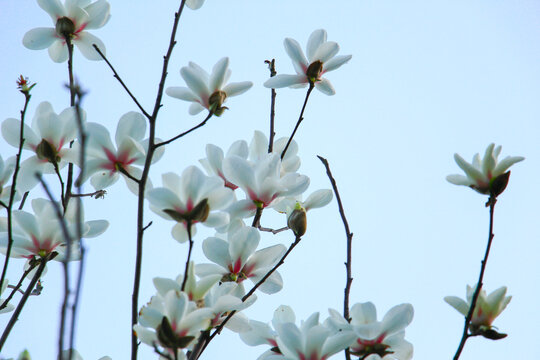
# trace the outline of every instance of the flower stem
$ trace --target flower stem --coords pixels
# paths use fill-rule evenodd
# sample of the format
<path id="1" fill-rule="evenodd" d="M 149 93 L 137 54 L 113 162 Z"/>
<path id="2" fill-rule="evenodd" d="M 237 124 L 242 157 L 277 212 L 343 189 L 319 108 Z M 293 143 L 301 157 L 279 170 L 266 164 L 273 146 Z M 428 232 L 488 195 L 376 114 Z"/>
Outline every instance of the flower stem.
<path id="1" fill-rule="evenodd" d="M 16 192 L 17 177 L 20 169 L 20 160 L 24 142 L 25 142 L 24 135 L 24 122 L 27 109 L 31 96 L 28 92 L 24 92 L 25 98 L 24 106 L 20 113 L 21 115 L 21 125 L 19 135 L 19 146 L 16 157 L 16 161 L 13 175 L 9 200 L 7 208 L 7 217 L 8 239 L 8 243 L 6 251 L 4 264 L 1 277 L 0 278 L 0 286 L 4 282 L 8 266 L 12 248 L 13 245 L 12 210 Z M 20 203 L 23 204 L 26 197 L 25 195 Z M 24 194 L 27 195 L 28 191 Z"/>
<path id="2" fill-rule="evenodd" d="M 23 281 L 33 269 L 37 266 L 37 262 L 31 262 L 28 268 L 24 272 L 16 286 L 13 287 L 12 291 L 5 301 L 0 305 L 0 310 L 4 309 L 9 303 L 14 295 L 19 290 L 22 285 Z M 0 285 L 1 287 L 1 282 Z"/>
<path id="3" fill-rule="evenodd" d="M 314 88 L 314 83 L 310 82 L 310 84 L 300 113 L 299 118 L 291 135 L 281 155 L 281 159 L 283 159 L 289 146 L 292 141 L 295 134 L 300 125 L 300 124 L 303 120 L 303 116 L 309 97 L 311 93 Z"/>
<path id="4" fill-rule="evenodd" d="M 55 253 L 50 253 L 44 258 L 40 258 L 40 264 L 35 274 L 27 288 L 17 307 L 13 313 L 11 318 L 2 335 L 0 339 L 0 349 L 1 351 L 5 343 L 23 308 L 26 302 L 35 286 L 43 271 L 45 267 L 47 262 L 54 257 Z"/>
<path id="5" fill-rule="evenodd" d="M 352 244 L 353 234 L 350 230 L 345 214 L 343 206 L 337 186 L 336 182 L 331 172 L 327 159 L 320 156 L 317 156 L 326 168 L 327 175 L 330 181 L 337 200 L 340 214 L 344 227 L 346 235 L 347 249 L 345 266 L 346 268 L 346 284 L 344 292 L 344 304 L 343 315 L 346 320 L 350 323 L 351 320 L 349 312 L 349 303 L 350 291 L 353 279 L 352 276 L 352 269 L 351 265 L 352 257 Z M 350 360 L 351 358 L 349 348 L 345 349 L 345 359 Z"/>
<path id="6" fill-rule="evenodd" d="M 463 332 L 458 348 L 452 360 L 457 360 L 460 356 L 466 342 L 470 336 L 468 332 L 469 328 L 480 292 L 483 285 L 483 279 L 485 271 L 490 250 L 494 236 L 493 232 L 494 212 L 495 205 L 497 201 L 495 197 L 490 197 L 488 204 L 490 210 L 489 227 L 489 231 L 488 240 L 486 248 L 484 257 L 481 263 L 481 267 L 479 276 L 476 288 L 472 298 L 471 304 L 465 320 Z"/>
<path id="7" fill-rule="evenodd" d="M 208 120 L 212 117 L 213 113 L 209 111 L 209 113 L 205 119 L 200 123 L 192 128 L 168 140 L 155 144 L 155 148 L 162 147 L 160 146 L 166 145 L 184 136 L 201 127 L 205 125 Z"/>
<path id="8" fill-rule="evenodd" d="M 193 246 L 192 233 L 192 226 L 191 221 L 187 221 L 187 229 L 189 244 L 188 254 L 185 267 L 184 276 L 181 287 L 181 291 L 184 291 L 187 281 L 189 269 L 191 255 Z"/>
<path id="9" fill-rule="evenodd" d="M 269 138 L 268 153 L 272 153 L 275 133 L 275 107 L 276 91 L 273 87 L 271 90 L 271 98 L 270 121 L 270 127 Z M 277 73 L 275 69 L 275 59 L 270 60 L 266 60 L 265 63 L 267 64 L 270 71 L 270 77 L 274 77 Z"/>
<path id="10" fill-rule="evenodd" d="M 176 42 L 175 38 L 180 18 L 185 5 L 186 0 L 182 0 L 178 10 L 175 14 L 168 49 L 163 61 L 163 66 L 153 111 L 150 117 L 148 117 L 149 125 L 149 137 L 148 150 L 139 184 L 137 212 L 137 231 L 136 250 L 135 269 L 133 285 L 132 301 L 131 303 L 132 311 L 130 332 L 131 336 L 131 360 L 137 360 L 138 344 L 137 337 L 133 330 L 133 326 L 137 324 L 138 320 L 138 301 L 140 286 L 142 262 L 143 238 L 145 229 L 144 222 L 144 213 L 145 189 L 154 153 L 156 149 L 155 139 L 156 123 L 164 90 L 165 82 L 168 72 L 168 67 L 171 55 Z"/>

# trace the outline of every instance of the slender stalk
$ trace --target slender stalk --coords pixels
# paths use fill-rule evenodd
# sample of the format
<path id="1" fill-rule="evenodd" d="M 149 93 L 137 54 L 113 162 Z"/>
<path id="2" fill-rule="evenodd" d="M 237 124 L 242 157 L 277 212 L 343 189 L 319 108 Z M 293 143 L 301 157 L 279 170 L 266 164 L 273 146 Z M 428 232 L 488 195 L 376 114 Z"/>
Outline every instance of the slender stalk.
<path id="1" fill-rule="evenodd" d="M 118 80 L 124 89 L 132 99 L 135 103 L 139 109 L 145 116 L 145 117 L 149 119 L 152 117 L 148 113 L 142 106 L 123 81 L 113 66 L 99 48 L 96 44 L 91 44 L 94 48 L 99 54 L 107 64 L 113 73 L 115 78 Z"/>
<path id="2" fill-rule="evenodd" d="M 270 121 L 269 142 L 268 149 L 268 153 L 272 153 L 275 133 L 275 106 L 276 92 L 273 87 L 271 90 L 271 98 Z M 274 77 L 277 73 L 275 69 L 275 59 L 270 60 L 266 60 L 265 62 L 268 66 L 270 73 L 270 77 Z"/>
<path id="3" fill-rule="evenodd" d="M 27 198 L 29 194 L 29 191 L 26 191 L 23 195 L 23 196 L 19 205 L 18 210 L 22 210 L 26 201 Z"/>
<path id="4" fill-rule="evenodd" d="M 30 295 L 42 273 L 48 261 L 53 258 L 56 254 L 54 252 L 49 254 L 44 258 L 40 258 L 40 264 L 35 274 L 27 288 L 17 307 L 14 311 L 11 318 L 2 335 L 0 339 L 0 349 L 1 351 L 5 343 L 23 308 Z"/>
<path id="5" fill-rule="evenodd" d="M 56 217 L 59 222 L 66 244 L 66 251 L 62 261 L 64 277 L 64 294 L 61 309 L 60 325 L 58 339 L 58 357 L 60 360 L 63 349 L 66 316 L 68 300 L 70 295 L 69 280 L 69 273 L 68 262 L 70 258 L 71 247 L 73 239 L 69 233 L 62 211 L 56 202 L 50 190 L 40 174 L 36 174 L 37 177 L 48 197 L 55 212 Z"/>
<path id="6" fill-rule="evenodd" d="M 186 261 L 184 275 L 181 287 L 181 291 L 184 291 L 187 281 L 189 270 L 191 255 L 193 246 L 192 233 L 192 226 L 191 221 L 187 221 L 187 230 L 188 234 L 189 246 L 188 253 Z"/>
<path id="7" fill-rule="evenodd" d="M 27 109 L 31 96 L 28 91 L 22 93 L 25 95 L 25 101 L 23 109 L 20 113 L 21 115 L 21 125 L 19 135 L 19 146 L 16 157 L 16 161 L 13 175 L 9 200 L 7 208 L 7 219 L 8 237 L 8 241 L 2 273 L 0 279 L 0 286 L 4 282 L 13 244 L 12 210 L 16 192 L 17 178 L 20 168 L 20 160 L 24 142 L 24 122 Z M 28 192 L 26 192 L 21 203 L 23 204 Z"/>
<path id="8" fill-rule="evenodd" d="M 253 221 L 251 226 L 254 227 L 258 228 L 260 225 L 260 220 L 262 215 L 263 209 L 262 207 L 257 207 L 255 216 L 254 217 Z"/>
<path id="9" fill-rule="evenodd" d="M 247 294 L 242 297 L 242 302 L 245 302 L 280 266 L 284 264 L 284 262 L 287 257 L 291 252 L 299 243 L 302 238 L 297 236 L 294 241 L 278 262 L 270 271 L 266 273 L 264 277 L 255 284 Z M 233 317 L 236 312 L 237 311 L 233 310 L 228 315 L 222 322 L 206 340 L 201 338 L 200 336 L 199 341 L 204 341 L 204 344 L 200 346 L 202 346 L 202 350 L 197 354 L 194 352 L 190 358 L 189 356 L 189 360 L 194 360 L 198 359 L 207 346 L 217 334 L 219 334 L 228 321 Z M 195 346 L 196 349 L 199 345 L 198 343 Z"/>
<path id="10" fill-rule="evenodd" d="M 159 143 L 155 144 L 155 148 L 157 148 L 168 144 L 184 136 L 201 127 L 205 125 L 208 120 L 213 116 L 213 112 L 209 112 L 206 118 L 200 123 L 194 127 L 170 139 Z"/>
<path id="11" fill-rule="evenodd" d="M 75 296 L 71 308 L 71 321 L 69 333 L 69 352 L 68 359 L 72 358 L 72 351 L 75 347 L 74 344 L 78 305 L 80 301 L 83 274 L 85 262 L 85 248 L 82 239 L 83 232 L 82 229 L 83 225 L 81 196 L 82 196 L 82 179 L 84 179 L 85 168 L 86 142 L 87 137 L 84 128 L 81 111 L 82 92 L 78 89 L 76 105 L 75 105 L 77 124 L 79 132 L 80 151 L 79 158 L 80 171 L 77 179 L 75 182 L 77 198 L 75 199 L 76 203 L 76 236 L 79 247 L 80 255 L 76 286 L 75 291 Z"/>
<path id="12" fill-rule="evenodd" d="M 118 169 L 118 171 L 127 177 L 131 180 L 137 183 L 138 185 L 142 181 L 136 178 L 127 171 L 121 166 L 119 166 Z"/>
<path id="13" fill-rule="evenodd" d="M 155 138 L 155 132 L 156 122 L 162 99 L 164 90 L 165 82 L 168 72 L 167 70 L 172 52 L 176 42 L 175 38 L 180 18 L 185 5 L 185 0 L 182 0 L 178 10 L 175 14 L 168 50 L 164 58 L 161 78 L 158 87 L 155 104 L 152 114 L 149 118 L 149 139 L 148 150 L 142 174 L 139 183 L 139 187 L 137 211 L 137 239 L 134 280 L 132 298 L 132 306 L 131 329 L 138 322 L 138 301 L 140 285 L 142 262 L 143 240 L 144 232 L 145 228 L 144 223 L 144 209 L 145 189 L 153 156 L 156 149 Z M 131 330 L 131 360 L 137 360 L 138 345 L 137 337 L 133 331 Z"/>
<path id="14" fill-rule="evenodd" d="M 349 310 L 349 305 L 350 291 L 353 279 L 352 276 L 352 269 L 351 265 L 352 257 L 352 242 L 353 234 L 350 230 L 345 214 L 343 206 L 337 186 L 336 182 L 333 176 L 327 159 L 320 156 L 317 156 L 326 168 L 327 175 L 330 181 L 338 203 L 339 212 L 345 229 L 347 246 L 345 268 L 346 266 L 346 284 L 344 292 L 344 299 L 343 316 L 349 323 L 351 320 Z M 350 360 L 351 358 L 349 348 L 345 349 L 345 359 Z"/>
<path id="15" fill-rule="evenodd" d="M 62 177 L 59 171 L 58 164 L 54 162 L 53 166 L 61 187 L 61 197 L 60 195 L 62 205 L 65 211 L 67 206 L 66 199 L 64 195 L 65 187 Z"/>
<path id="16" fill-rule="evenodd" d="M 467 340 L 471 336 L 468 332 L 469 328 L 480 292 L 483 285 L 483 279 L 489 255 L 490 250 L 494 236 L 493 230 L 494 216 L 494 210 L 496 202 L 497 201 L 495 197 L 490 197 L 488 204 L 490 209 L 489 224 L 489 231 L 488 240 L 483 260 L 481 262 L 481 267 L 479 276 L 476 288 L 472 298 L 471 304 L 465 320 L 463 332 L 458 348 L 452 360 L 458 360 Z"/>
<path id="17" fill-rule="evenodd" d="M 77 93 L 77 87 L 75 84 L 73 72 L 73 44 L 71 40 L 71 34 L 67 34 L 64 36 L 68 50 L 68 74 L 69 80 L 70 102 L 70 106 L 75 106 L 75 100 Z M 63 201 L 67 204 L 71 196 L 71 192 L 73 180 L 73 164 L 69 162 L 68 167 L 68 174 L 66 184 L 65 194 L 63 196 Z M 74 142 L 72 140 L 69 145 L 70 149 L 72 147 Z"/>
<path id="18" fill-rule="evenodd" d="M 294 136 L 299 128 L 300 124 L 303 120 L 303 116 L 309 97 L 311 93 L 314 88 L 314 83 L 310 82 L 310 84 L 300 113 L 299 118 L 291 135 L 281 155 L 281 159 L 283 159 L 289 146 L 292 141 Z"/>

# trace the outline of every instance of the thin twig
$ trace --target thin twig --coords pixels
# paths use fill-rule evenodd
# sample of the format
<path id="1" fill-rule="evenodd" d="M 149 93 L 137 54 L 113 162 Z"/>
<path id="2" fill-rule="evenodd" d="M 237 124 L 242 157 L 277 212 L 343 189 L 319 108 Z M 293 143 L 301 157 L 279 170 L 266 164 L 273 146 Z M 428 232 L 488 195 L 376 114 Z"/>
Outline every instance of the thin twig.
<path id="1" fill-rule="evenodd" d="M 76 237 L 78 242 L 80 254 L 79 265 L 75 290 L 75 296 L 71 308 L 71 321 L 69 333 L 69 352 L 68 359 L 71 359 L 73 354 L 75 334 L 77 315 L 77 310 L 80 299 L 82 284 L 82 279 L 84 271 L 85 259 L 85 248 L 82 240 L 83 230 L 82 205 L 81 199 L 82 195 L 82 185 L 85 174 L 86 166 L 85 160 L 86 156 L 86 144 L 87 136 L 84 127 L 81 110 L 81 103 L 83 95 L 84 95 L 79 86 L 77 88 L 77 95 L 75 108 L 76 112 L 76 116 L 79 135 L 80 150 L 79 155 L 79 163 L 80 171 L 75 182 L 77 196 L 76 203 Z M 70 259 L 66 258 L 66 262 Z"/>
<path id="2" fill-rule="evenodd" d="M 208 120 L 212 117 L 213 113 L 209 112 L 206 118 L 200 123 L 194 127 L 170 139 L 159 143 L 155 144 L 155 148 L 157 148 L 168 144 L 184 136 L 201 127 L 205 125 Z"/>
<path id="3" fill-rule="evenodd" d="M 85 193 L 77 194 L 77 193 L 70 195 L 73 197 L 93 197 L 96 199 L 104 198 L 104 197 L 107 193 L 107 191 L 105 190 L 97 190 L 97 191 L 90 193 Z"/>
<path id="4" fill-rule="evenodd" d="M 7 219 L 8 237 L 8 241 L 2 273 L 0 280 L 0 286 L 4 282 L 9 261 L 13 244 L 12 209 L 16 192 L 17 178 L 20 168 L 20 159 L 23 147 L 25 141 L 24 136 L 24 122 L 27 109 L 31 96 L 28 91 L 22 93 L 25 95 L 25 101 L 23 109 L 20 113 L 21 115 L 21 123 L 19 135 L 19 146 L 16 157 L 16 161 L 13 175 L 9 200 L 7 208 Z M 21 204 L 24 204 L 28 192 L 26 192 L 22 200 Z M 23 207 L 21 206 L 19 210 Z"/>
<path id="5" fill-rule="evenodd" d="M 300 125 L 300 123 L 304 120 L 303 116 L 308 100 L 311 93 L 314 88 L 314 83 L 310 82 L 310 84 L 300 113 L 299 118 L 291 135 L 281 155 L 281 159 L 283 159 L 289 146 L 292 141 L 295 134 Z"/>
<path id="6" fill-rule="evenodd" d="M 130 330 L 138 321 L 138 301 L 141 275 L 144 227 L 144 216 L 145 190 L 150 168 L 155 150 L 156 150 L 155 142 L 156 122 L 159 111 L 164 90 L 165 82 L 168 72 L 168 67 L 171 55 L 176 42 L 175 38 L 180 18 L 185 5 L 185 0 L 182 0 L 178 10 L 175 14 L 174 21 L 167 52 L 163 60 L 163 66 L 153 111 L 150 117 L 147 116 L 149 121 L 149 129 L 148 150 L 139 185 L 137 212 L 137 237 L 135 267 L 134 281 L 133 283 L 131 325 Z M 131 360 L 137 360 L 138 343 L 136 335 L 131 329 Z"/>
<path id="7" fill-rule="evenodd" d="M 18 305 L 14 311 L 7 326 L 6 327 L 0 339 L 0 349 L 1 351 L 5 343 L 23 308 L 26 302 L 33 290 L 45 267 L 47 262 L 53 258 L 57 254 L 54 252 L 49 254 L 44 258 L 40 258 L 40 264 L 33 278 L 32 279 Z"/>
<path id="8" fill-rule="evenodd" d="M 275 133 L 275 107 L 276 91 L 273 87 L 271 90 L 271 97 L 270 120 L 270 125 L 269 138 L 268 153 L 272 153 Z M 268 66 L 270 73 L 270 77 L 274 77 L 277 73 L 275 69 L 275 59 L 270 60 L 265 60 L 265 62 Z"/>
<path id="9" fill-rule="evenodd" d="M 320 156 L 317 156 L 324 166 L 325 166 L 327 175 L 330 181 L 338 203 L 339 212 L 343 223 L 346 235 L 347 249 L 346 260 L 345 264 L 346 270 L 346 284 L 344 292 L 344 299 L 343 316 L 349 323 L 351 320 L 349 310 L 349 303 L 350 291 L 353 279 L 352 274 L 351 262 L 352 260 L 352 244 L 353 234 L 350 230 L 348 222 L 346 218 L 343 206 L 337 186 L 337 184 L 333 176 L 327 159 Z M 349 348 L 345 348 L 345 359 L 350 360 L 351 358 Z"/>
<path id="10" fill-rule="evenodd" d="M 73 44 L 71 40 L 71 34 L 65 34 L 64 38 L 68 49 L 68 68 L 69 84 L 68 84 L 70 95 L 70 105 L 71 107 L 75 106 L 76 89 L 73 72 Z M 71 192 L 73 181 L 73 163 L 68 163 L 68 174 L 66 184 L 65 193 L 62 193 L 62 202 L 65 207 L 68 202 L 71 196 Z M 69 148 L 72 148 L 74 141 L 69 142 Z M 71 358 L 67 359 L 71 360 Z"/>
<path id="11" fill-rule="evenodd" d="M 99 54 L 107 64 L 113 73 L 115 78 L 117 79 L 124 89 L 132 99 L 135 103 L 139 109 L 145 116 L 146 118 L 150 119 L 150 116 L 142 106 L 137 99 L 132 93 L 127 86 L 123 81 L 113 66 L 99 48 L 96 44 L 91 44 L 94 48 Z"/>
<path id="12" fill-rule="evenodd" d="M 26 191 L 23 195 L 23 196 L 19 205 L 18 210 L 22 210 L 26 201 L 27 198 L 29 194 L 29 191 Z"/>
<path id="13" fill-rule="evenodd" d="M 191 255 L 193 246 L 192 231 L 192 226 L 191 221 L 187 221 L 187 231 L 188 235 L 189 245 L 188 253 L 186 261 L 184 275 L 181 287 L 181 291 L 184 291 L 187 281 L 189 270 Z"/>
<path id="14" fill-rule="evenodd" d="M 488 240 L 486 248 L 484 257 L 481 263 L 481 267 L 480 272 L 475 291 L 473 295 L 470 307 L 465 320 L 463 332 L 458 348 L 454 356 L 453 360 L 458 360 L 467 340 L 471 335 L 468 334 L 469 328 L 480 292 L 483 285 L 483 279 L 485 271 L 490 250 L 494 236 L 493 232 L 494 214 L 494 210 L 497 199 L 491 196 L 488 202 L 490 210 L 489 221 L 489 231 Z"/>
<path id="15" fill-rule="evenodd" d="M 118 171 L 130 179 L 138 184 L 140 184 L 141 180 L 136 178 L 127 172 L 122 166 L 118 166 Z"/>
<path id="16" fill-rule="evenodd" d="M 69 283 L 69 275 L 68 262 L 71 250 L 72 239 L 67 228 L 63 214 L 58 204 L 54 199 L 50 190 L 40 174 L 36 172 L 36 176 L 41 184 L 50 201 L 60 225 L 66 244 L 66 253 L 62 261 L 64 277 L 64 293 L 61 311 L 58 344 L 58 358 L 60 358 L 63 350 L 63 337 L 65 329 L 66 314 L 68 299 L 70 294 Z"/>
<path id="17" fill-rule="evenodd" d="M 271 234 L 275 235 L 279 233 L 290 229 L 288 228 L 290 227 L 286 226 L 278 229 L 274 229 L 263 227 L 259 225 L 257 228 L 261 231 L 273 233 Z"/>

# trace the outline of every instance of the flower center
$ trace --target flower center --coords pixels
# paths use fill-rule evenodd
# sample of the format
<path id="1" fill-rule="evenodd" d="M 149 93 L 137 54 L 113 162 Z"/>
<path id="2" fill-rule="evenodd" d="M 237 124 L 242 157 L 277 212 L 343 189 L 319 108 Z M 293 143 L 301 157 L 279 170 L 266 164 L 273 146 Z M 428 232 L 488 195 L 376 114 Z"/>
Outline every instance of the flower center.
<path id="1" fill-rule="evenodd" d="M 324 63 L 319 60 L 317 60 L 312 63 L 309 66 L 306 71 L 306 74 L 310 83 L 314 83 L 318 81 L 320 81 L 320 77 L 322 73 L 323 68 L 323 64 Z"/>
<path id="2" fill-rule="evenodd" d="M 75 32 L 75 25 L 73 21 L 67 17 L 62 17 L 57 20 L 55 29 L 57 34 L 67 40 L 72 38 Z"/>

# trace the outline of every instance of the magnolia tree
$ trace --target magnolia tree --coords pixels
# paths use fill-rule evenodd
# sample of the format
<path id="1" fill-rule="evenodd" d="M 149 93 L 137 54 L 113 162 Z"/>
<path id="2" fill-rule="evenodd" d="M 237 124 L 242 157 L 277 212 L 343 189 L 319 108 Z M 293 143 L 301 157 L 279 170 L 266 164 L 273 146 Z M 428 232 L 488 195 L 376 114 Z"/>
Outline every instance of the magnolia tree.
<path id="1" fill-rule="evenodd" d="M 405 360 L 413 358 L 413 341 L 405 334 L 416 310 L 398 292 L 390 294 L 379 316 L 364 277 L 377 277 L 379 265 L 406 273 L 402 265 L 385 261 L 385 252 L 373 254 L 353 232 L 358 223 L 347 215 L 347 198 L 340 196 L 341 179 L 332 173 L 332 162 L 363 163 L 357 158 L 326 159 L 324 137 L 317 139 L 320 168 L 303 169 L 301 155 L 304 138 L 297 142 L 300 133 L 313 131 L 318 113 L 307 114 L 313 101 L 331 107 L 336 91 L 330 80 L 335 70 L 346 72 L 352 56 L 321 28 L 308 32 L 307 39 L 286 37 L 282 44 L 289 59 L 273 57 L 259 61 L 267 76 L 262 84 L 249 81 L 247 73 L 237 72 L 232 59 L 220 53 L 209 67 L 187 60 L 178 71 L 170 66 L 183 45 L 176 40 L 188 29 L 185 18 L 197 19 L 198 8 L 214 6 L 201 0 L 182 0 L 170 17 L 169 32 L 152 34 L 165 40 L 163 62 L 155 80 L 153 98 L 144 100 L 130 85 L 135 80 L 123 75 L 122 66 L 106 53 L 107 39 L 96 36 L 110 22 L 111 6 L 106 0 L 88 1 L 37 0 L 37 4 L 52 20 L 48 28 L 45 19 L 23 35 L 22 44 L 29 50 L 47 50 L 50 59 L 64 68 L 68 107 L 60 109 L 34 95 L 42 83 L 30 68 L 16 78 L 22 104 L 20 114 L 3 120 L 1 131 L 7 146 L 0 159 L 0 251 L 5 255 L 0 280 L 0 314 L 6 320 L 0 340 L 2 356 L 23 359 L 44 358 L 39 349 L 30 350 L 35 333 L 27 341 L 9 345 L 18 352 L 4 351 L 17 332 L 32 328 L 32 320 L 23 317 L 27 304 L 38 304 L 46 292 L 58 291 L 58 323 L 47 324 L 47 342 L 56 342 L 58 359 L 81 359 L 77 344 L 94 342 L 85 336 L 77 341 L 82 325 L 76 320 L 87 313 L 101 313 L 108 305 L 108 298 L 122 298 L 123 308 L 129 308 L 131 319 L 120 325 L 114 307 L 105 320 L 96 315 L 96 322 L 107 328 L 113 338 L 129 338 L 130 345 L 122 349 L 123 358 L 198 359 L 208 356 L 212 343 L 227 335 L 227 344 L 236 341 L 234 357 L 246 358 L 247 346 L 258 346 L 259 359 L 324 360 L 329 358 Z M 469 163 L 456 153 L 454 159 L 463 174 L 447 176 L 448 182 L 475 190 L 477 206 L 487 208 L 485 252 L 474 254 L 478 261 L 463 265 L 471 275 L 460 280 L 466 297 L 446 296 L 443 300 L 458 311 L 453 318 L 461 329 L 445 340 L 454 350 L 436 357 L 459 359 L 466 351 L 471 337 L 502 341 L 512 329 L 498 328 L 496 319 L 510 302 L 513 291 L 494 279 L 483 281 L 494 239 L 494 212 L 499 197 L 509 185 L 510 167 L 525 158 L 502 155 L 502 148 L 492 143 Z M 317 282 L 316 269 L 341 267 L 333 281 L 343 287 L 329 304 L 317 294 L 304 294 L 304 303 L 317 310 L 310 312 L 289 306 L 287 296 L 278 297 L 294 274 L 286 265 L 291 261 L 300 262 L 305 282 Z M 254 88 L 266 89 L 266 99 L 246 121 L 234 123 L 251 133 L 247 138 L 226 136 L 218 145 L 206 142 L 216 122 L 228 121 L 242 105 L 242 97 Z M 108 254 L 92 253 L 90 242 L 104 241 L 122 247 L 134 258 L 115 259 L 123 274 L 88 266 L 96 256 L 109 266 Z M 118 81 L 115 91 L 88 88 L 79 74 L 91 60 L 96 62 Z M 114 109 L 119 117 L 96 118 L 86 100 L 105 96 L 124 97 L 131 102 L 125 109 Z M 105 282 L 131 283 L 131 296 L 118 289 L 94 296 L 84 292 L 84 278 L 100 270 Z M 322 232 L 307 229 L 329 227 L 324 264 L 307 260 L 303 252 Z M 294 114 L 287 113 L 284 125 L 280 119 L 278 90 L 284 97 L 299 91 L 302 95 Z M 169 243 L 175 261 L 148 248 L 158 238 Z M 120 231 L 110 236 L 110 229 L 127 217 L 135 231 Z M 176 106 L 176 99 L 190 103 L 187 112 L 165 113 L 167 107 Z M 368 263 L 373 258 L 371 272 L 356 273 L 353 262 Z M 227 38 L 227 29 L 215 29 L 217 40 Z M 265 306 L 254 316 L 249 310 L 263 300 Z M 96 344 L 104 360 L 113 351 Z M 130 192 L 117 199 L 113 195 L 123 186 Z M 194 125 L 183 128 L 187 117 L 196 117 Z M 159 264 L 150 272 L 142 265 L 152 262 Z M 282 41 L 269 31 L 267 42 Z M 85 295 L 95 299 L 94 305 L 85 304 Z M 310 182 L 325 184 L 326 188 L 310 187 Z M 111 208 L 106 220 L 95 219 Z M 343 224 L 326 222 L 332 216 Z M 54 266 L 57 278 L 46 272 Z M 338 207 L 321 209 L 333 201 Z M 152 232 L 158 226 L 168 232 Z M 445 220 L 456 222 L 449 213 Z M 362 188 L 361 179 L 354 185 Z"/>

